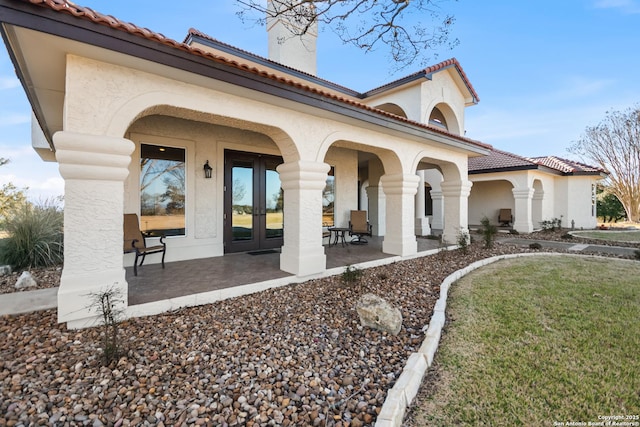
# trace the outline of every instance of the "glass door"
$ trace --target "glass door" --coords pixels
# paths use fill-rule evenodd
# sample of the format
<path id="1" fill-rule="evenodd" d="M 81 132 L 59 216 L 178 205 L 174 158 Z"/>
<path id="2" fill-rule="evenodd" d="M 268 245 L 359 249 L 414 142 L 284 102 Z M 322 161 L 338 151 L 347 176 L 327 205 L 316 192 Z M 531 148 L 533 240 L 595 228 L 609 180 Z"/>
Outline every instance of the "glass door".
<path id="1" fill-rule="evenodd" d="M 279 173 L 275 169 L 283 160 L 279 157 L 232 151 L 227 150 L 225 154 L 225 253 L 277 248 L 283 245 L 283 192 L 280 185 Z"/>

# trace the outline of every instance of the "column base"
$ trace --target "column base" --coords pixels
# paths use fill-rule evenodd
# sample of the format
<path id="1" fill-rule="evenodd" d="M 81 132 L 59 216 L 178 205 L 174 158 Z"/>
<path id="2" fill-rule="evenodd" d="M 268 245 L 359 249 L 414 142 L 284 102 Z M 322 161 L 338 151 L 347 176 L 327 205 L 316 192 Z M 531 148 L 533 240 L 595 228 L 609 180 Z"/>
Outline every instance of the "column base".
<path id="1" fill-rule="evenodd" d="M 117 271 L 101 272 L 92 272 L 91 274 L 73 275 L 63 271 L 58 292 L 58 323 L 67 322 L 67 329 L 79 329 L 101 325 L 103 321 L 98 309 L 100 304 L 96 301 L 103 292 L 112 290 L 117 293 L 115 308 L 123 312 L 122 317 L 125 318 L 125 311 L 128 304 L 128 284 L 125 279 L 125 269 Z"/>
<path id="2" fill-rule="evenodd" d="M 404 256 L 412 255 L 417 253 L 417 241 L 415 236 L 408 237 L 404 239 L 400 236 L 396 238 L 387 234 L 384 238 L 382 246 L 382 252 L 389 254 L 395 255 Z"/>
<path id="3" fill-rule="evenodd" d="M 324 272 L 326 268 L 326 257 L 323 246 L 317 249 L 301 251 L 291 251 L 285 246 L 283 246 L 280 258 L 280 269 L 286 272 L 294 274 L 297 276 L 307 276 Z"/>
<path id="4" fill-rule="evenodd" d="M 431 235 L 431 228 L 429 223 L 429 219 L 428 217 L 424 217 L 422 218 L 416 218 L 415 223 L 415 234 L 419 236 L 426 236 Z"/>

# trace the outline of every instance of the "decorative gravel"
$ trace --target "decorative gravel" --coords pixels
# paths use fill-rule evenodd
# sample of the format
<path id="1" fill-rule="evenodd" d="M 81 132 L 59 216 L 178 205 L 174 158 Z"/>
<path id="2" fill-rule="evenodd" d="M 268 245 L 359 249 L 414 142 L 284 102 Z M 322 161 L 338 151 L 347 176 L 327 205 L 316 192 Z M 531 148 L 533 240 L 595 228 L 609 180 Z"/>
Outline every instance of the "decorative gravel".
<path id="1" fill-rule="evenodd" d="M 181 309 L 167 314 L 123 321 L 120 326 L 120 341 L 127 354 L 105 367 L 101 355 L 102 327 L 75 331 L 58 324 L 55 310 L 0 318 L 0 426 L 58 425 L 119 426 L 137 425 L 294 426 L 373 426 L 389 389 L 399 376 L 409 355 L 420 347 L 439 292 L 439 285 L 447 275 L 477 260 L 501 254 L 530 251 L 510 245 L 498 244 L 491 250 L 484 249 L 479 242 L 471 245 L 466 255 L 459 250 L 443 251 L 431 256 L 364 270 L 356 283 L 344 283 L 339 276 L 297 284 L 199 307 Z M 395 336 L 360 326 L 355 308 L 358 298 L 365 293 L 375 293 L 402 310 L 403 320 L 401 332 Z"/>

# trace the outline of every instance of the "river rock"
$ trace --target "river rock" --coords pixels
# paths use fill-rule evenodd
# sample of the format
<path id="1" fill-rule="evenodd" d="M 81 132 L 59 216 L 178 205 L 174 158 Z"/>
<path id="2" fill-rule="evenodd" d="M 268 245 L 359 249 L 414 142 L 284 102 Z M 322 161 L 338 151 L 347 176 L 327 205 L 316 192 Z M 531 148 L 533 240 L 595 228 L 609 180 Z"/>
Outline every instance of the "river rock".
<path id="1" fill-rule="evenodd" d="M 21 275 L 16 282 L 15 287 L 17 289 L 22 289 L 32 287 L 36 287 L 37 283 L 30 273 L 31 272 L 25 271 L 21 274 Z"/>

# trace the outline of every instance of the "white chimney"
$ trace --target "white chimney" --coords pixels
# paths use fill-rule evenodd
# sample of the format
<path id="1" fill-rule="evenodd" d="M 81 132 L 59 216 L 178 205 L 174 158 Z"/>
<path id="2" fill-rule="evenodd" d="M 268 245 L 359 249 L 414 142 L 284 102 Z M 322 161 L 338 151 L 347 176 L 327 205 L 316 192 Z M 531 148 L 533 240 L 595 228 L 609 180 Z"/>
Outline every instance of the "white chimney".
<path id="1" fill-rule="evenodd" d="M 268 12 L 266 24 L 268 35 L 268 51 L 269 59 L 297 70 L 302 71 L 315 76 L 317 72 L 316 57 L 317 27 L 317 23 L 315 23 L 302 35 L 297 35 L 303 28 L 301 23 L 296 23 L 293 17 L 283 15 L 275 17 L 272 16 L 274 11 L 283 6 L 283 0 L 268 0 L 268 9 L 271 13 Z"/>

